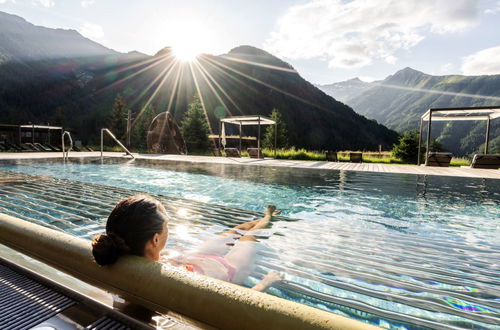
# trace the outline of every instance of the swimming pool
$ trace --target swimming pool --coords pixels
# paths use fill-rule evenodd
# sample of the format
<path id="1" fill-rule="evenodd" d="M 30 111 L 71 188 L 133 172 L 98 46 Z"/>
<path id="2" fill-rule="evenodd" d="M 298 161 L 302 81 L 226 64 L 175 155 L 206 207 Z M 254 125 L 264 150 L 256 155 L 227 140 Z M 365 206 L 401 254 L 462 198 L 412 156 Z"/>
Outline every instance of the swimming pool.
<path id="1" fill-rule="evenodd" d="M 266 248 L 260 257 L 257 270 L 248 281 L 248 287 L 270 270 L 282 271 L 287 281 L 268 291 L 279 296 L 384 327 L 395 328 L 498 328 L 500 324 L 499 212 L 500 186 L 498 181 L 492 180 L 320 170 L 156 162 L 138 159 L 134 161 L 106 160 L 104 165 L 97 161 L 77 161 L 69 163 L 20 161 L 0 164 L 0 176 L 6 176 L 11 171 L 23 173 L 30 182 L 0 186 L 0 212 L 63 230 L 88 239 L 101 230 L 109 211 L 120 198 L 141 190 L 159 196 L 174 217 L 170 225 L 171 235 L 167 249 L 172 254 L 200 243 L 215 233 L 259 215 L 267 204 L 273 203 L 283 210 L 283 216 L 277 217 L 270 228 L 259 233 Z"/>

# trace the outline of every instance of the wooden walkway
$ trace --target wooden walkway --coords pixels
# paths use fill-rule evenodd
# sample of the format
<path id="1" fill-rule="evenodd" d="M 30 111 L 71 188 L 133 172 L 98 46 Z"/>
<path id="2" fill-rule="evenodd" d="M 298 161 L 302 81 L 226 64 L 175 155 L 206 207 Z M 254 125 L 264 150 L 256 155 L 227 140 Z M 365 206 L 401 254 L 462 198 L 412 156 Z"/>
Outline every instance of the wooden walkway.
<path id="1" fill-rule="evenodd" d="M 452 167 L 446 168 L 409 165 L 383 164 L 312 161 L 290 160 L 236 158 L 201 156 L 171 155 L 133 154 L 137 159 L 146 159 L 183 162 L 206 163 L 235 165 L 256 166 L 287 167 L 297 168 L 326 169 L 373 172 L 394 173 L 425 175 L 450 176 L 460 177 L 500 179 L 500 170 L 484 169 L 475 169 L 462 167 L 456 168 Z M 62 158 L 62 152 L 45 152 L 43 153 L 0 153 L 0 160 Z M 93 157 L 100 157 L 100 152 L 70 152 L 70 158 Z M 105 152 L 104 157 L 123 157 L 124 153 L 110 152 Z"/>

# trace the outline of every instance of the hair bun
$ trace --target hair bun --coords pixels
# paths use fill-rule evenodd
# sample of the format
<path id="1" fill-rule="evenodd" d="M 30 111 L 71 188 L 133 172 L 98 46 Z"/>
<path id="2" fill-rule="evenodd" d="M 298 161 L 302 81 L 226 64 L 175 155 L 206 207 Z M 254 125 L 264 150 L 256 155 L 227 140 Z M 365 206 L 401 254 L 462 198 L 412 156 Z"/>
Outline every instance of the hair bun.
<path id="1" fill-rule="evenodd" d="M 113 264 L 117 260 L 121 253 L 113 240 L 110 236 L 106 235 L 96 235 L 92 241 L 92 253 L 97 264 L 101 265 L 101 266 Z"/>

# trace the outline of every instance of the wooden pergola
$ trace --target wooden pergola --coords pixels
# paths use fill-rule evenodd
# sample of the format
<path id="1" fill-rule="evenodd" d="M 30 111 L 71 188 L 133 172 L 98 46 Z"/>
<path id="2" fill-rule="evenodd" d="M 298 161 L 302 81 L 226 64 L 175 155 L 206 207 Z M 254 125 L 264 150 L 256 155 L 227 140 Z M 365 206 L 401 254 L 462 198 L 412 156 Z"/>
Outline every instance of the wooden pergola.
<path id="1" fill-rule="evenodd" d="M 500 117 L 500 106 L 490 106 L 486 107 L 472 107 L 450 108 L 432 108 L 426 111 L 421 117 L 419 136 L 418 156 L 418 160 L 417 164 L 420 165 L 421 161 L 421 140 L 424 120 L 428 122 L 427 136 L 426 141 L 426 161 L 428 156 L 430 143 L 431 123 L 433 121 L 449 121 L 486 120 L 486 126 L 485 153 L 486 155 L 488 152 L 490 125 L 491 120 Z"/>
<path id="2" fill-rule="evenodd" d="M 275 125 L 275 132 L 274 151 L 276 154 L 277 134 L 277 128 L 276 121 L 270 118 L 264 116 L 258 115 L 251 116 L 233 116 L 220 119 L 219 126 L 219 145 L 220 147 L 222 138 L 221 134 L 224 123 L 239 125 L 239 150 L 241 154 L 242 142 L 242 126 L 247 126 L 251 125 L 253 126 L 258 125 L 257 147 L 260 151 L 261 129 L 261 125 Z"/>

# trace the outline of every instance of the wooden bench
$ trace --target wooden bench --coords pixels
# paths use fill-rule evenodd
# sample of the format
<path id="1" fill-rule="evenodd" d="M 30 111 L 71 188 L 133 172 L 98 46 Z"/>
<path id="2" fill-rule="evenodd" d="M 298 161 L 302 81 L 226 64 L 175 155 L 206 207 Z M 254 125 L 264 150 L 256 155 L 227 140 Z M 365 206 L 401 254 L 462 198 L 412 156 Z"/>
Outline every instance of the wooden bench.
<path id="1" fill-rule="evenodd" d="M 360 152 L 353 152 L 349 153 L 350 162 L 357 163 L 361 163 L 362 161 L 362 153 Z"/>
<path id="2" fill-rule="evenodd" d="M 444 152 L 429 152 L 428 155 L 425 165 L 425 166 L 444 167 L 449 167 L 451 160 L 453 156 L 452 153 Z"/>
<path id="3" fill-rule="evenodd" d="M 231 157 L 240 158 L 241 156 L 239 150 L 236 148 L 225 148 L 224 150 L 226 154 L 226 157 Z"/>
<path id="4" fill-rule="evenodd" d="M 327 161 L 336 162 L 338 161 L 337 152 L 333 151 L 326 151 L 325 153 L 326 159 Z"/>
<path id="5" fill-rule="evenodd" d="M 262 154 L 260 149 L 258 148 L 248 148 L 247 151 L 249 155 L 250 158 L 264 158 Z"/>
<path id="6" fill-rule="evenodd" d="M 471 168 L 496 169 L 500 168 L 500 154 L 475 154 L 472 161 L 471 166 Z"/>

